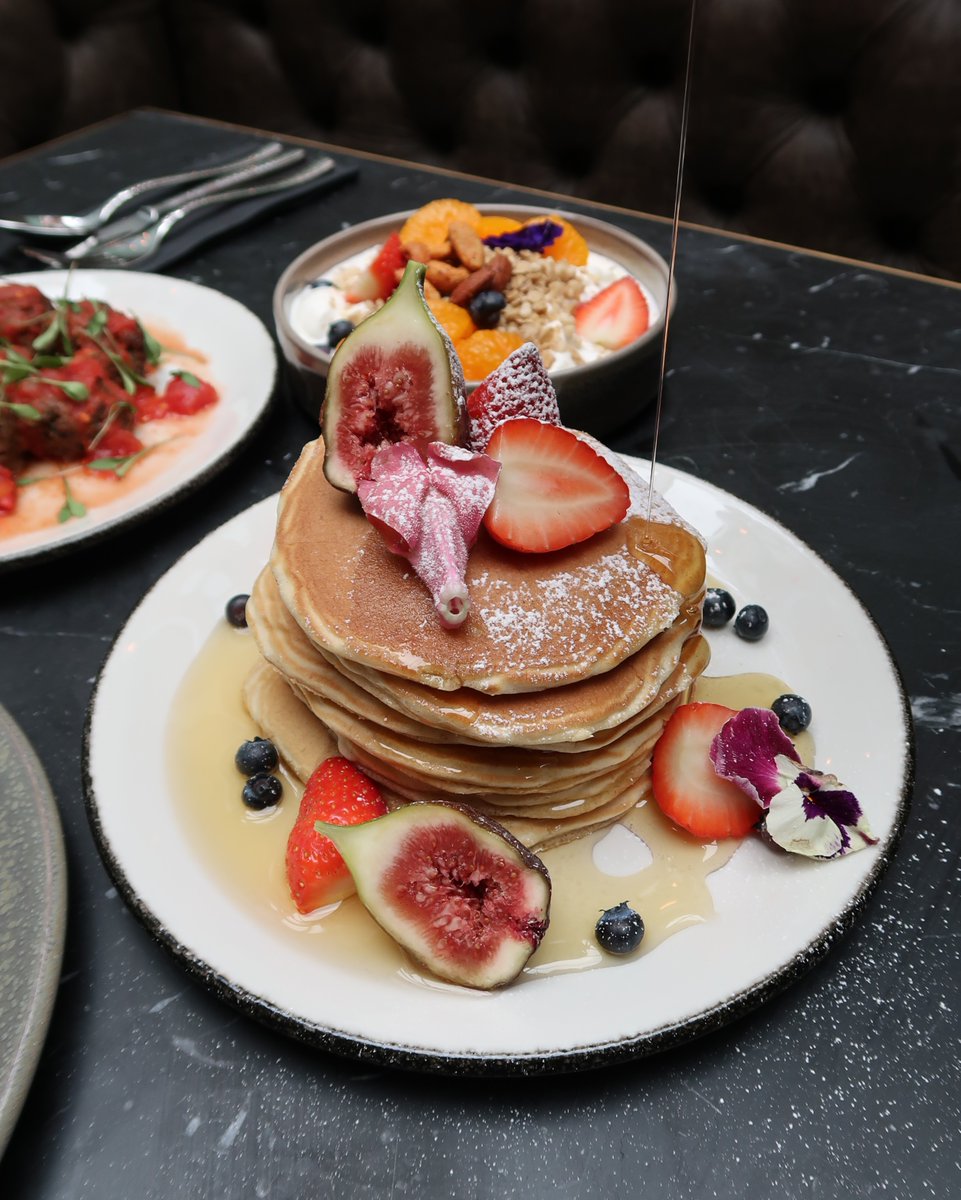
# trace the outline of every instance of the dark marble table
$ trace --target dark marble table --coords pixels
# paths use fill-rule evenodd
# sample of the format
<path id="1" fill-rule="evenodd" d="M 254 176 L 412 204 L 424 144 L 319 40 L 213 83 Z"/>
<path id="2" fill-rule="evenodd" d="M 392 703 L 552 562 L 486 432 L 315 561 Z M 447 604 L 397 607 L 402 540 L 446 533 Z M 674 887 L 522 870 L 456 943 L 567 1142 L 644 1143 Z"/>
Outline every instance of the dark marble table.
<path id="1" fill-rule="evenodd" d="M 279 486 L 312 424 L 282 393 L 257 438 L 223 474 L 176 508 L 80 552 L 3 578 L 0 588 L 0 698 L 33 742 L 59 800 L 69 860 L 69 928 L 59 996 L 36 1079 L 0 1167 L 0 1194 L 7 1200 L 155 1200 L 182 1196 L 483 1198 L 578 1197 L 947 1197 L 961 1194 L 961 1074 L 958 1063 L 961 992 L 959 765 L 961 761 L 961 576 L 957 563 L 961 510 L 961 292 L 951 286 L 703 231 L 683 232 L 678 273 L 681 301 L 672 341 L 661 457 L 764 508 L 818 550 L 872 611 L 900 666 L 916 723 L 917 766 L 913 805 L 897 855 L 857 926 L 802 980 L 744 1020 L 678 1050 L 594 1074 L 507 1082 L 451 1081 L 366 1067 L 309 1050 L 243 1017 L 208 994 L 154 943 L 117 896 L 95 850 L 81 800 L 80 748 L 85 706 L 110 639 L 144 591 L 206 532 Z M 342 225 L 454 191 L 467 200 L 527 199 L 529 195 L 477 180 L 450 180 L 404 165 L 360 158 L 360 181 L 209 247 L 172 271 L 240 299 L 269 323 L 272 284 L 294 254 Z M 236 136 L 214 126 L 141 113 L 0 165 L 2 206 L 63 211 L 95 201 L 125 177 L 177 162 Z M 612 217 L 665 251 L 670 233 L 663 223 L 628 214 Z M 612 440 L 627 452 L 650 449 L 650 417 Z M 23 267 L 7 249 L 0 268 Z"/>

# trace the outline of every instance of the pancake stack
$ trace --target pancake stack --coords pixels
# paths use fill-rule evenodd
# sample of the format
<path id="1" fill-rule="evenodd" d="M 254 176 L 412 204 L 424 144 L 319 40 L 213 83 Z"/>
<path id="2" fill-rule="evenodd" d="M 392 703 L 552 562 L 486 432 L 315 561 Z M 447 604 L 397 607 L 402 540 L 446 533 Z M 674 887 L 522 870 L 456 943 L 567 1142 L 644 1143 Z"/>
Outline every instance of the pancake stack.
<path id="1" fill-rule="evenodd" d="M 323 442 L 307 445 L 282 492 L 274 549 L 247 602 L 247 617 L 262 656 L 247 681 L 244 697 L 252 717 L 304 781 L 323 758 L 341 752 L 379 782 L 391 807 L 415 800 L 458 800 L 497 820 L 532 849 L 543 849 L 607 826 L 649 796 L 650 755 L 665 722 L 707 664 L 708 648 L 699 632 L 705 577 L 704 546 L 666 503 L 658 500 L 648 523 L 646 489 L 623 522 L 577 545 L 551 554 L 523 554 L 503 548 L 482 532 L 466 569 L 472 609 L 465 623 L 454 631 L 441 626 L 427 590 L 404 559 L 390 553 L 353 496 L 336 491 L 323 476 Z"/>

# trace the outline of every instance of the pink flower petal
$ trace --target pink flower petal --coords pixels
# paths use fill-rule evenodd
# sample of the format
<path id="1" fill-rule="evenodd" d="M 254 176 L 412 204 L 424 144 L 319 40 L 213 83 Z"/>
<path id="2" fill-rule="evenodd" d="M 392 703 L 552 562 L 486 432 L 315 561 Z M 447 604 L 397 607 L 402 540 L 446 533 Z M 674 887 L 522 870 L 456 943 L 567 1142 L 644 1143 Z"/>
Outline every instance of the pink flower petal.
<path id="1" fill-rule="evenodd" d="M 421 508 L 430 486 L 430 479 L 424 460 L 415 447 L 408 443 L 393 443 L 380 448 L 371 462 L 371 479 L 358 482 L 358 495 L 365 513 L 381 532 L 391 552 L 407 557 L 420 539 Z"/>
<path id="2" fill-rule="evenodd" d="M 740 711 L 726 723 L 712 741 L 710 756 L 717 775 L 736 784 L 763 808 L 767 808 L 773 797 L 785 787 L 786 781 L 777 764 L 778 755 L 801 765 L 794 744 L 781 728 L 776 715 L 769 709 L 749 708 Z"/>
<path id="3" fill-rule="evenodd" d="M 476 539 L 480 524 L 493 495 L 500 464 L 484 455 L 436 442 L 419 448 L 409 443 L 396 443 L 379 449 L 371 464 L 371 478 L 358 484 L 358 495 L 367 517 L 379 531 L 391 551 L 405 557 L 429 589 L 442 622 L 451 629 L 464 621 L 470 608 L 465 579 L 468 551 Z"/>

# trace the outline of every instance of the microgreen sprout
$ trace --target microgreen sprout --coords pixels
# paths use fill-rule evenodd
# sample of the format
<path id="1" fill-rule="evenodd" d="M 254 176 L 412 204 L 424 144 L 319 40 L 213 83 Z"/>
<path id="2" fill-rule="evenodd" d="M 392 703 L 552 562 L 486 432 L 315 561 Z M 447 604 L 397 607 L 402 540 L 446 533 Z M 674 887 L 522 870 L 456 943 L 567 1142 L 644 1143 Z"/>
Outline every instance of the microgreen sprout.
<path id="1" fill-rule="evenodd" d="M 80 518 L 86 515 L 87 509 L 85 505 L 74 496 L 67 475 L 63 474 L 62 479 L 64 490 L 64 503 L 57 516 L 58 523 L 62 524 L 73 518 Z"/>

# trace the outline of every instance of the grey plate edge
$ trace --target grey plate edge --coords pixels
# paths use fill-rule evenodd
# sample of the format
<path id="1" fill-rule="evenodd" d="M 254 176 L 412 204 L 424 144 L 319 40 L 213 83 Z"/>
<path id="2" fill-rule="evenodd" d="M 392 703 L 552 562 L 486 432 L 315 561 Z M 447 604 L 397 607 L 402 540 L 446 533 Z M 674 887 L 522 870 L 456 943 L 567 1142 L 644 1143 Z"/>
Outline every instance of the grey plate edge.
<path id="1" fill-rule="evenodd" d="M 67 910 L 66 858 L 59 812 L 44 771 L 33 749 L 20 728 L 4 707 L 0 704 L 0 737 L 7 740 L 28 781 L 29 793 L 38 815 L 38 828 L 42 831 L 45 868 L 44 910 L 50 915 L 45 927 L 41 959 L 34 983 L 33 994 L 11 1070 L 7 1080 L 0 1080 L 0 1155 L 1 1157 L 15 1126 L 37 1067 L 56 997 L 65 938 Z"/>
<path id="2" fill-rule="evenodd" d="M 90 696 L 83 730 L 82 773 L 84 804 L 94 839 L 111 881 L 150 935 L 215 996 L 269 1027 L 307 1045 L 362 1062 L 385 1067 L 453 1077 L 529 1077 L 572 1073 L 601 1069 L 664 1052 L 714 1032 L 748 1014 L 789 987 L 826 957 L 835 944 L 855 926 L 894 856 L 909 813 L 915 773 L 915 738 L 910 703 L 899 669 L 883 632 L 860 598 L 825 559 L 777 519 L 755 505 L 749 505 L 817 557 L 851 595 L 874 630 L 887 657 L 901 703 L 905 757 L 898 807 L 891 833 L 872 870 L 850 902 L 809 944 L 784 966 L 693 1019 L 659 1028 L 637 1037 L 557 1051 L 535 1049 L 525 1055 L 445 1055 L 406 1045 L 372 1042 L 320 1027 L 272 1004 L 222 975 L 176 938 L 141 899 L 113 853 L 100 822 L 90 765 L 91 731 L 99 687 L 117 641 L 144 597 L 135 603 L 107 651 Z M 724 489 L 699 478 L 696 482 L 725 494 Z"/>

